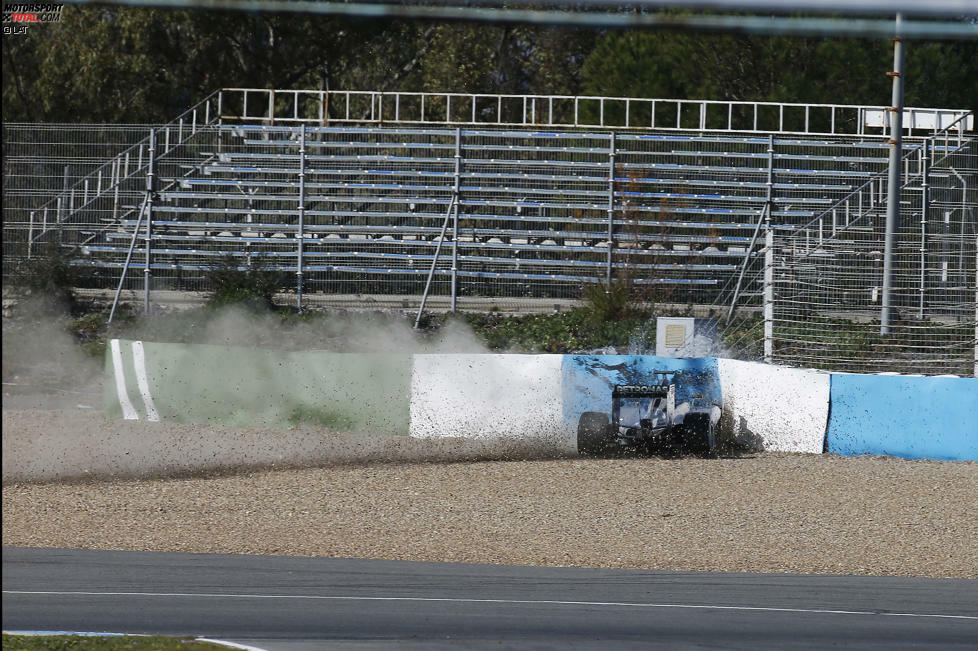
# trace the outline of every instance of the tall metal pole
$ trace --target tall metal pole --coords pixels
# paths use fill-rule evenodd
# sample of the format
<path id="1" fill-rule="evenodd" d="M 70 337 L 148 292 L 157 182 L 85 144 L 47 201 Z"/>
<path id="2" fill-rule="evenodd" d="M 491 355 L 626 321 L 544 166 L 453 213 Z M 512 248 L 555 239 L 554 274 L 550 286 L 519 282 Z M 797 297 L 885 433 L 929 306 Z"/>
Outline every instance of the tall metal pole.
<path id="1" fill-rule="evenodd" d="M 924 319 L 926 281 L 926 256 L 927 226 L 929 211 L 929 172 L 930 140 L 926 139 L 923 144 L 923 153 L 921 161 L 922 183 L 921 216 L 920 270 L 919 305 L 918 319 Z"/>
<path id="2" fill-rule="evenodd" d="M 610 291 L 613 274 L 614 222 L 614 189 L 615 167 L 616 135 L 614 131 L 611 131 L 609 139 L 609 165 L 608 188 L 608 206 L 607 210 L 608 220 L 608 239 L 607 262 L 606 279 L 608 286 L 607 291 Z"/>
<path id="3" fill-rule="evenodd" d="M 151 130 L 149 139 L 148 162 L 146 180 L 146 191 L 147 195 L 146 206 L 146 231 L 145 254 L 144 283 L 144 315 L 148 316 L 150 311 L 151 260 L 152 214 L 153 210 L 155 187 L 156 163 L 155 159 L 156 137 L 155 130 Z"/>
<path id="4" fill-rule="evenodd" d="M 461 171 L 461 128 L 457 126 L 456 131 L 455 164 L 453 198 L 454 210 L 453 233 L 453 242 L 451 276 L 451 312 L 455 314 L 457 305 L 457 283 L 458 261 L 459 214 L 460 175 Z"/>
<path id="5" fill-rule="evenodd" d="M 297 309 L 300 313 L 303 308 L 303 276 L 305 197 L 305 178 L 306 126 L 302 123 L 300 130 L 299 169 L 298 177 L 299 185 L 297 238 L 298 236 L 297 255 Z"/>
<path id="6" fill-rule="evenodd" d="M 885 233 L 881 320 L 880 334 L 891 334 L 894 274 L 894 258 L 900 219 L 900 207 L 901 171 L 904 88 L 903 72 L 904 68 L 904 47 L 901 35 L 903 16 L 899 12 L 896 17 L 896 31 L 894 39 L 894 70 L 886 74 L 892 77 L 892 106 L 887 109 L 890 114 L 890 148 L 887 207 Z"/>

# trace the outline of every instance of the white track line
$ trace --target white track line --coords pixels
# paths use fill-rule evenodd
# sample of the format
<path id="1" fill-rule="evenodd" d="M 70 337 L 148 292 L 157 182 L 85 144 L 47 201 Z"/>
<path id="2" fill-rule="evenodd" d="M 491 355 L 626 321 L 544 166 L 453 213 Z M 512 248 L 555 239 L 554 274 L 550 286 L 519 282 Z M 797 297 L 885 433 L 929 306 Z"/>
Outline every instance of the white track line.
<path id="1" fill-rule="evenodd" d="M 953 619 L 978 620 L 978 616 L 920 613 L 905 613 L 776 607 L 763 607 L 728 605 L 709 605 L 687 604 L 542 600 L 412 597 L 354 596 L 292 595 L 242 594 L 192 593 L 103 592 L 65 591 L 30 591 L 2 590 L 3 594 L 74 596 L 103 596 L 209 598 L 240 599 L 278 599 L 344 601 L 432 602 L 441 603 L 533 605 L 559 605 L 605 607 L 624 607 L 658 609 L 690 609 L 825 614 Z"/>
<path id="2" fill-rule="evenodd" d="M 142 341 L 132 341 L 133 364 L 139 389 L 145 406 L 147 416 L 147 420 L 156 422 L 161 421 L 150 392 L 146 367 L 145 353 Z"/>
<path id="3" fill-rule="evenodd" d="M 228 641 L 202 637 L 196 637 L 197 641 L 210 643 L 225 647 L 247 651 L 267 651 L 259 647 L 251 646 Z"/>
<path id="4" fill-rule="evenodd" d="M 110 340 L 110 347 L 114 370 L 115 381 L 118 399 L 122 409 L 124 418 L 128 420 L 139 420 L 138 415 L 128 395 L 120 346 L 118 338 Z"/>
<path id="5" fill-rule="evenodd" d="M 88 632 L 27 630 L 29 631 L 3 630 L 2 635 L 35 637 L 62 636 L 95 637 L 147 637 L 147 634 L 116 633 L 110 632 Z M 206 642 L 220 646 L 247 651 L 267 651 L 261 648 L 228 641 L 204 637 L 195 637 L 196 641 Z"/>

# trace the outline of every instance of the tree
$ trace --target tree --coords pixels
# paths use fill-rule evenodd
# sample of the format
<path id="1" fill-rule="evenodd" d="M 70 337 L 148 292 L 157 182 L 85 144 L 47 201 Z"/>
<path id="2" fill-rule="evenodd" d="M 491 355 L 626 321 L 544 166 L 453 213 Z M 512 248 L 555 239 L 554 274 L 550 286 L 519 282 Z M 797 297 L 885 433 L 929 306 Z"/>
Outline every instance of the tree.
<path id="1" fill-rule="evenodd" d="M 516 94 L 580 94 L 798 102 L 888 104 L 892 48 L 887 40 L 746 37 L 678 32 L 602 32 L 597 30 L 396 20 L 356 20 L 322 16 L 68 5 L 60 23 L 32 25 L 27 35 L 3 38 L 3 121 L 146 123 L 166 122 L 218 87 L 443 91 Z M 907 48 L 907 105 L 978 108 L 978 46 L 973 42 L 910 42 Z"/>
<path id="2" fill-rule="evenodd" d="M 892 46 L 888 40 L 720 36 L 685 33 L 628 31 L 603 34 L 583 65 L 583 88 L 587 94 L 636 96 L 653 98 L 700 99 L 816 103 L 889 104 L 891 80 L 884 74 L 892 68 Z M 978 104 L 978 47 L 972 42 L 909 42 L 907 46 L 906 105 L 930 107 L 975 108 Z"/>

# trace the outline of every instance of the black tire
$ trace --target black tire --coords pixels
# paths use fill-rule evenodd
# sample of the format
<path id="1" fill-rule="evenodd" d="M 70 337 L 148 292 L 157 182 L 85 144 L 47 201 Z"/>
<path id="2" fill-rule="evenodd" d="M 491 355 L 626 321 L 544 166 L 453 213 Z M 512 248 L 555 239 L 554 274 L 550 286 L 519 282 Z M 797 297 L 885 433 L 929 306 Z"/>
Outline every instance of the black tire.
<path id="1" fill-rule="evenodd" d="M 607 414 L 600 412 L 584 412 L 579 419 L 578 432 L 578 451 L 581 456 L 598 456 L 608 452 L 611 441 L 609 434 L 609 418 Z"/>
<path id="2" fill-rule="evenodd" d="M 717 437 L 716 424 L 711 422 L 710 414 L 697 413 L 688 415 L 683 421 L 683 439 L 682 444 L 683 452 L 707 456 L 714 454 L 717 448 Z"/>

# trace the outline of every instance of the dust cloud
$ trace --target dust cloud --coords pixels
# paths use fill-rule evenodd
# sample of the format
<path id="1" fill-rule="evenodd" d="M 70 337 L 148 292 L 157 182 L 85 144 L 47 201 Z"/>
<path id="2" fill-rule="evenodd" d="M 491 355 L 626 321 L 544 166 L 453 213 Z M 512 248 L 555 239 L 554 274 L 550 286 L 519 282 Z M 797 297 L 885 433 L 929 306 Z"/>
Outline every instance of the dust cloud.
<path id="1" fill-rule="evenodd" d="M 236 428 L 208 425 L 107 420 L 97 413 L 62 410 L 4 410 L 3 415 L 2 482 L 42 482 L 99 479 L 175 477 L 230 473 L 266 468 L 278 469 L 348 465 L 481 461 L 488 460 L 522 460 L 563 456 L 557 447 L 517 438 L 474 439 L 470 438 L 421 439 L 366 432 L 340 432 L 314 426 L 302 426 L 286 429 L 264 428 Z"/>
<path id="2" fill-rule="evenodd" d="M 258 468 L 294 468 L 348 464 L 450 462 L 473 460 L 555 458 L 567 453 L 555 442 L 518 436 L 470 437 L 470 433 L 447 432 L 445 437 L 422 439 L 376 431 L 342 431 L 306 424 L 290 427 L 240 427 L 105 419 L 100 412 L 104 357 L 86 354 L 68 329 L 69 317 L 51 313 L 39 316 L 26 304 L 17 311 L 33 318 L 3 320 L 3 482 L 180 476 Z M 278 313 L 258 314 L 230 306 L 217 311 L 170 312 L 149 320 L 138 319 L 116 329 L 111 337 L 297 351 L 306 350 L 402 355 L 413 353 L 483 353 L 490 352 L 463 321 L 450 319 L 434 333 L 416 332 L 402 315 L 384 313 L 329 313 L 307 320 L 284 321 Z"/>
<path id="3" fill-rule="evenodd" d="M 96 408 L 99 404 L 104 361 L 100 354 L 89 354 L 68 329 L 73 317 L 52 307 L 49 301 L 27 298 L 18 302 L 14 313 L 4 315 L 2 330 L 2 375 L 4 408 L 14 404 L 21 406 L 63 405 L 80 403 L 87 408 Z"/>
<path id="4" fill-rule="evenodd" d="M 176 313 L 163 317 L 164 326 L 142 327 L 139 323 L 117 335 L 123 338 L 261 348 L 298 351 L 305 350 L 323 350 L 335 352 L 370 353 L 481 353 L 489 351 L 468 325 L 458 319 L 450 319 L 434 333 L 415 331 L 405 317 L 396 313 L 328 311 L 307 319 L 284 320 L 276 313 L 256 313 L 240 307 L 230 306 L 216 310 L 201 310 L 192 315 Z M 173 339 L 173 334 L 166 331 L 166 321 L 173 323 L 173 329 L 182 333 L 180 339 Z"/>

